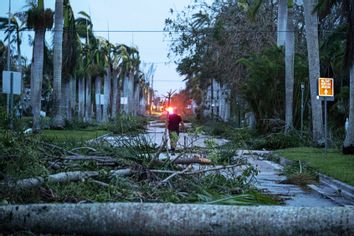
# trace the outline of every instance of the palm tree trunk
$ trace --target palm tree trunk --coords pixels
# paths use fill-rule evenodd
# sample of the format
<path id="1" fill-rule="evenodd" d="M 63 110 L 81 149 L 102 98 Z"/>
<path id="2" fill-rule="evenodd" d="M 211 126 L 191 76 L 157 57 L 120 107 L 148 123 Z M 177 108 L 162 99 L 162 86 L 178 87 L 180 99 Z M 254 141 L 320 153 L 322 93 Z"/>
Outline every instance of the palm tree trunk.
<path id="1" fill-rule="evenodd" d="M 121 97 L 123 93 L 123 87 L 124 73 L 123 73 L 120 71 L 117 76 L 118 76 L 118 81 L 117 98 L 117 114 L 120 114 L 121 112 L 122 107 L 121 102 Z"/>
<path id="2" fill-rule="evenodd" d="M 91 78 L 88 74 L 86 81 L 85 82 L 85 122 L 89 122 L 91 121 L 92 113 L 91 94 Z"/>
<path id="3" fill-rule="evenodd" d="M 285 45 L 286 33 L 287 24 L 288 12 L 288 0 L 279 0 L 278 5 L 278 13 L 277 32 L 277 45 L 278 47 L 283 46 Z"/>
<path id="4" fill-rule="evenodd" d="M 140 84 L 138 83 L 135 84 L 134 95 L 134 112 L 133 114 L 135 115 L 140 114 L 140 108 L 139 110 L 140 102 Z"/>
<path id="5" fill-rule="evenodd" d="M 78 81 L 78 116 L 79 120 L 83 120 L 84 119 L 85 111 L 85 80 L 84 78 L 80 78 Z"/>
<path id="6" fill-rule="evenodd" d="M 292 7 L 288 10 L 287 31 L 286 35 L 285 52 L 285 108 L 285 131 L 286 133 L 293 128 L 293 105 L 294 83 L 294 48 L 295 44 L 294 35 L 293 10 Z"/>
<path id="7" fill-rule="evenodd" d="M 348 13 L 348 29 L 347 42 L 348 40 L 347 46 L 347 50 L 352 50 L 347 52 L 350 65 L 350 84 L 349 111 L 349 122 L 343 146 L 343 153 L 348 154 L 354 154 L 354 51 L 353 47 L 354 41 L 353 43 L 354 35 L 354 5 L 353 1 L 348 1 L 346 2 Z"/>
<path id="8" fill-rule="evenodd" d="M 123 104 L 123 111 L 125 114 L 129 114 L 129 105 L 130 107 L 129 98 L 129 74 L 125 74 L 127 75 L 124 75 L 123 80 L 123 97 L 125 97 L 125 100 L 126 98 L 128 104 Z"/>
<path id="9" fill-rule="evenodd" d="M 71 112 L 71 106 L 70 102 L 71 100 L 71 76 L 69 76 L 69 77 L 65 82 L 65 86 L 64 90 L 65 95 L 64 97 L 65 101 L 64 112 L 63 111 L 66 120 L 71 120 L 72 115 Z"/>
<path id="10" fill-rule="evenodd" d="M 113 73 L 112 77 L 113 83 L 113 89 L 112 87 L 113 92 L 112 101 L 112 118 L 115 118 L 117 114 L 118 106 L 117 108 L 119 88 L 118 83 L 118 77 L 119 75 L 117 70 L 114 70 Z"/>
<path id="11" fill-rule="evenodd" d="M 54 116 L 53 123 L 53 127 L 58 128 L 64 128 L 64 121 L 61 108 L 61 98 L 62 82 L 61 84 L 62 76 L 62 55 L 63 33 L 63 27 L 64 23 L 63 14 L 63 0 L 55 0 L 55 23 L 54 42 L 53 69 L 53 110 Z"/>
<path id="12" fill-rule="evenodd" d="M 108 120 L 110 103 L 111 91 L 111 70 L 109 66 L 107 69 L 106 67 L 106 73 L 104 79 L 104 99 L 103 112 L 103 116 L 102 118 L 103 122 L 109 121 Z"/>
<path id="13" fill-rule="evenodd" d="M 128 85 L 129 89 L 128 100 L 128 104 L 131 104 L 129 105 L 128 106 L 128 114 L 133 115 L 134 113 L 134 74 L 132 70 L 129 74 L 129 78 L 128 82 L 129 81 Z"/>
<path id="14" fill-rule="evenodd" d="M 96 113 L 96 120 L 97 122 L 101 122 L 102 120 L 102 112 L 100 100 L 101 94 L 101 79 L 98 75 L 95 79 L 95 95 Z"/>
<path id="15" fill-rule="evenodd" d="M 73 118 L 75 114 L 76 110 L 76 97 L 77 93 L 76 84 L 76 76 L 75 76 L 71 78 L 70 83 L 70 91 L 71 89 L 70 96 L 70 112 L 71 116 L 69 120 L 71 121 Z"/>
<path id="16" fill-rule="evenodd" d="M 32 64 L 33 68 L 31 78 L 32 78 L 31 85 L 31 101 L 33 117 L 33 132 L 39 132 L 41 128 L 40 125 L 41 98 L 41 92 L 43 76 L 44 49 L 44 44 L 45 30 L 41 29 L 42 30 L 36 30 L 35 33 L 34 45 L 33 56 L 34 59 Z"/>
<path id="17" fill-rule="evenodd" d="M 317 145 L 322 145 L 324 142 L 323 128 L 322 107 L 321 101 L 317 99 L 317 82 L 320 75 L 319 47 L 318 36 L 318 21 L 317 12 L 313 12 L 314 7 L 317 3 L 317 0 L 305 0 L 304 3 L 305 25 L 307 48 L 308 52 L 309 70 L 310 91 L 311 97 L 312 118 L 313 134 L 313 142 Z"/>
<path id="18" fill-rule="evenodd" d="M 352 146 L 352 150 L 351 152 L 353 155 L 354 143 L 354 64 L 352 64 L 350 68 L 350 90 L 349 109 L 349 124 L 348 128 L 346 132 L 346 137 L 343 146 L 345 148 Z"/>

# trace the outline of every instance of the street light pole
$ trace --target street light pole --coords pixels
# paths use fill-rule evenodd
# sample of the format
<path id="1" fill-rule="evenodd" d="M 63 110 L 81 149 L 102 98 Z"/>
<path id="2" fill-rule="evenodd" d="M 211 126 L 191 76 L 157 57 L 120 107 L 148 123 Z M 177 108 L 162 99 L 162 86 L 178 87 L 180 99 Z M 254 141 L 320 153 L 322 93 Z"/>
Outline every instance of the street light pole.
<path id="1" fill-rule="evenodd" d="M 304 105 L 304 83 L 301 83 L 301 137 L 303 134 L 303 121 Z"/>

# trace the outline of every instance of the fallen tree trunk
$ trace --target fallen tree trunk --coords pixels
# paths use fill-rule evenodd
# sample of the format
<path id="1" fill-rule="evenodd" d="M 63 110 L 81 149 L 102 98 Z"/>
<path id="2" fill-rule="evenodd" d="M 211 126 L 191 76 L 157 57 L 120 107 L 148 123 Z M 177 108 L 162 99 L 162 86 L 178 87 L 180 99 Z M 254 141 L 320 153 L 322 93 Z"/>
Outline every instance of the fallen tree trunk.
<path id="1" fill-rule="evenodd" d="M 172 204 L 116 203 L 94 204 L 54 204 L 16 205 L 0 206 L 0 232 L 11 233 L 22 231 L 30 231 L 36 233 L 52 234 L 117 235 L 242 235 L 354 235 L 354 211 L 352 207 L 324 207 L 320 208 L 271 206 L 249 207 L 191 204 Z"/>
<path id="2" fill-rule="evenodd" d="M 7 187 L 13 188 L 24 189 L 29 188 L 38 187 L 44 184 L 45 183 L 62 183 L 66 182 L 77 181 L 88 178 L 93 177 L 99 176 L 100 172 L 98 171 L 74 171 L 70 172 L 63 172 L 47 176 L 48 177 L 35 177 L 26 179 L 18 180 L 15 182 L 11 182 L 7 184 L 1 184 Z M 110 171 L 110 175 L 115 176 L 127 176 L 133 173 L 132 172 L 132 171 L 129 167 L 128 169 L 124 169 L 114 170 Z"/>

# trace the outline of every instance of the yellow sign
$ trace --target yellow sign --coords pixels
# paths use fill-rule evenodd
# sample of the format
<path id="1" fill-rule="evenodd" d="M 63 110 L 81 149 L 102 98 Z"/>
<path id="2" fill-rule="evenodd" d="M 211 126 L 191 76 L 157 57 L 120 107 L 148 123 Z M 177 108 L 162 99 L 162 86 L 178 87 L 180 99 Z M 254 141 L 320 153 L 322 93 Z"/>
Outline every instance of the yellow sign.
<path id="1" fill-rule="evenodd" d="M 324 97 L 333 97 L 334 95 L 334 82 L 333 78 L 319 78 L 318 81 L 318 95 Z"/>

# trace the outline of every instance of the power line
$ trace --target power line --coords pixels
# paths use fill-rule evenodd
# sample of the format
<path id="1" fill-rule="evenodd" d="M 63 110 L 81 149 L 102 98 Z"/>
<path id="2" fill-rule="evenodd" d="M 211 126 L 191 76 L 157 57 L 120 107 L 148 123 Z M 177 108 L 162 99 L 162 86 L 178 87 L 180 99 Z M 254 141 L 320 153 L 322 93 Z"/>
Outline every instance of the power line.
<path id="1" fill-rule="evenodd" d="M 189 33 L 194 31 L 192 30 L 174 30 L 176 31 L 168 30 L 92 30 L 93 33 Z M 285 31 L 269 30 L 229 30 L 229 32 L 238 33 L 267 33 L 288 32 L 297 32 L 295 31 L 291 31 L 283 30 Z M 347 33 L 345 32 L 339 32 L 335 30 L 319 30 L 318 32 L 330 33 L 345 34 Z M 32 29 L 24 29 L 23 32 L 34 32 L 34 30 Z M 57 30 L 51 29 L 47 30 L 49 32 L 54 32 Z M 8 29 L 0 29 L 0 31 L 5 31 Z M 59 30 L 62 31 L 68 32 L 69 30 Z M 210 29 L 211 32 L 214 29 Z M 70 30 L 70 31 L 74 31 L 72 30 Z"/>
<path id="2" fill-rule="evenodd" d="M 186 82 L 182 80 L 166 80 L 168 79 L 164 80 L 161 79 L 161 80 L 158 79 L 154 79 L 154 81 L 165 82 Z"/>

